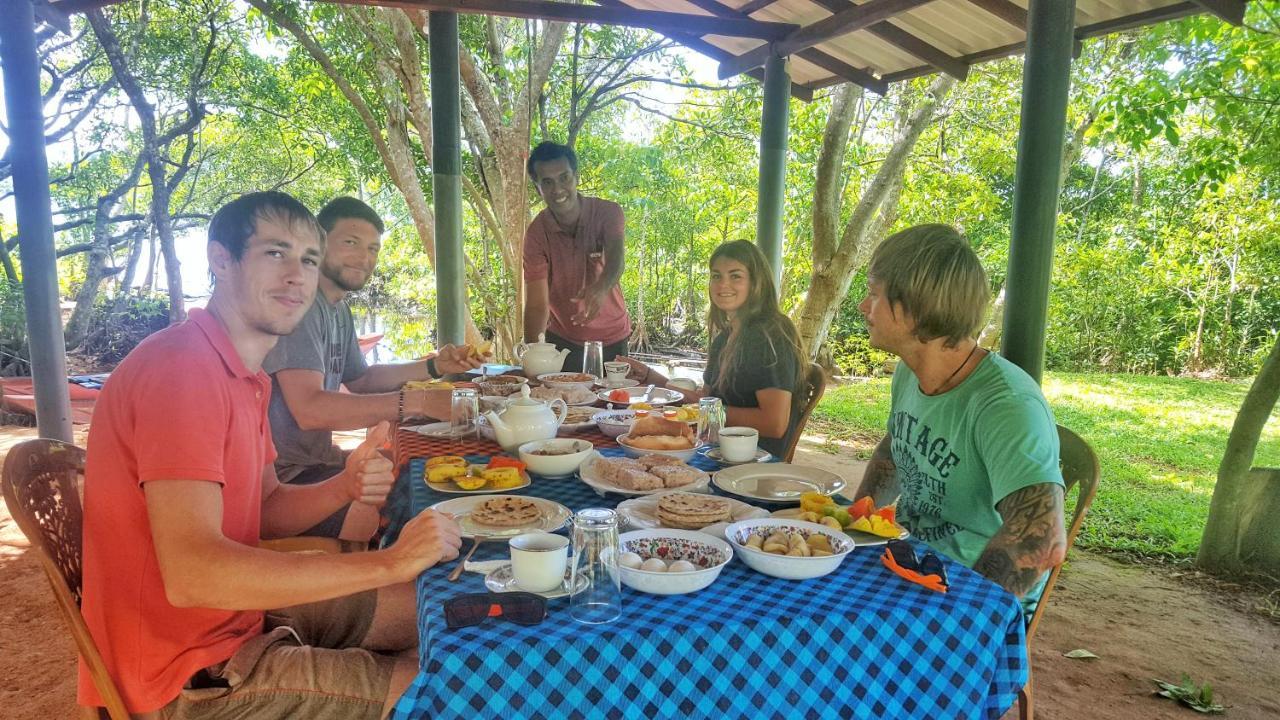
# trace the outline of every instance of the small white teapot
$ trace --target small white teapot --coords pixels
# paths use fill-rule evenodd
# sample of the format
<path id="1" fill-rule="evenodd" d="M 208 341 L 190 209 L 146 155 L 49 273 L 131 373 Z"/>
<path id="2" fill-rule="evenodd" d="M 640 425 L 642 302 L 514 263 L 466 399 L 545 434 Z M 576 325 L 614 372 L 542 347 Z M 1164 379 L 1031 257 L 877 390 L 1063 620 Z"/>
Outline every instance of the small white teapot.
<path id="1" fill-rule="evenodd" d="M 524 344 L 519 354 L 524 374 L 531 379 L 543 374 L 560 372 L 569 353 L 569 349 L 559 350 L 553 343 L 545 342 Z"/>
<path id="2" fill-rule="evenodd" d="M 558 398 L 549 404 L 530 397 L 527 383 L 520 387 L 520 397 L 507 403 L 506 408 L 500 413 L 490 411 L 484 414 L 493 428 L 497 441 L 504 451 L 514 454 L 522 444 L 536 440 L 549 439 L 555 436 L 567 413 L 567 406 L 563 400 Z M 552 410 L 558 405 L 559 411 Z"/>

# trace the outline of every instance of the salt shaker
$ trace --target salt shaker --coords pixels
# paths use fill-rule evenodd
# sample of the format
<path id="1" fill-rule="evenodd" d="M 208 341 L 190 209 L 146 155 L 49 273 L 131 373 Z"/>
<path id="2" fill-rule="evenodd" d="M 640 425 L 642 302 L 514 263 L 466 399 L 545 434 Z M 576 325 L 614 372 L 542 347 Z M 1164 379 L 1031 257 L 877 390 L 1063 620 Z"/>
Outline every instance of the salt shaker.
<path id="1" fill-rule="evenodd" d="M 577 512 L 573 521 L 573 544 L 574 560 L 571 580 L 570 615 L 576 621 L 591 624 L 607 623 L 615 620 L 621 615 L 621 579 L 617 564 L 619 541 L 616 512 L 601 508 L 587 508 Z"/>

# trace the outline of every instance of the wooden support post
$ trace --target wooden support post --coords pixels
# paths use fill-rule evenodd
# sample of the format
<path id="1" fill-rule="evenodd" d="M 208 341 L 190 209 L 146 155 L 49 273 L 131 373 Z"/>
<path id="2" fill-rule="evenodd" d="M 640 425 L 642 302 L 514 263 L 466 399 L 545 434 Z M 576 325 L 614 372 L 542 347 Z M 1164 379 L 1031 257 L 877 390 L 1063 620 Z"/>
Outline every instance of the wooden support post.
<path id="1" fill-rule="evenodd" d="M 765 63 L 765 78 L 761 128 L 757 226 L 757 243 L 773 268 L 775 284 L 781 289 L 782 253 L 784 238 L 783 228 L 789 115 L 790 78 L 786 59 L 771 55 Z"/>
<path id="2" fill-rule="evenodd" d="M 56 258 L 54 249 L 42 99 L 40 89 L 40 67 L 35 40 L 34 8 L 30 0 L 13 0 L 6 5 L 4 22 L 0 22 L 0 62 L 3 72 L 22 272 L 26 321 L 36 402 L 36 417 L 40 437 L 73 443 L 69 394 L 67 383 L 65 349 L 59 303 Z"/>
<path id="3" fill-rule="evenodd" d="M 1029 5 L 1026 54 L 1013 203 L 1013 218 L 1006 287 L 1006 302 L 1002 354 L 1040 382 L 1043 366 L 1045 330 L 1053 251 L 1073 43 L 1075 0 L 1031 0 Z"/>
<path id="4" fill-rule="evenodd" d="M 433 175 L 435 222 L 437 306 L 437 345 L 465 342 L 466 295 L 463 238 L 459 52 L 458 16 L 454 12 L 429 12 L 429 32 Z"/>

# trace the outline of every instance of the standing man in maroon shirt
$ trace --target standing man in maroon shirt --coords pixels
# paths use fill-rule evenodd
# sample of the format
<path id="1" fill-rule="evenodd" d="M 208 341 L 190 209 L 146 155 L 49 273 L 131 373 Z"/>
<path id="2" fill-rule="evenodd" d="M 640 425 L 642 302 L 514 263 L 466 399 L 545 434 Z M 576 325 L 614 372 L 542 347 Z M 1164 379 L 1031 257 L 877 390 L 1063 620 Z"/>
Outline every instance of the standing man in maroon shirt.
<path id="1" fill-rule="evenodd" d="M 545 140 L 532 151 L 526 168 L 547 208 L 536 216 L 526 231 L 523 260 L 526 291 L 524 330 L 525 342 L 537 342 L 542 334 L 559 348 L 571 350 L 563 366 L 566 371 L 582 370 L 584 342 L 602 341 L 605 362 L 626 354 L 631 325 L 619 283 L 624 267 L 625 222 L 621 206 L 611 201 L 578 194 L 578 160 L 572 148 Z"/>

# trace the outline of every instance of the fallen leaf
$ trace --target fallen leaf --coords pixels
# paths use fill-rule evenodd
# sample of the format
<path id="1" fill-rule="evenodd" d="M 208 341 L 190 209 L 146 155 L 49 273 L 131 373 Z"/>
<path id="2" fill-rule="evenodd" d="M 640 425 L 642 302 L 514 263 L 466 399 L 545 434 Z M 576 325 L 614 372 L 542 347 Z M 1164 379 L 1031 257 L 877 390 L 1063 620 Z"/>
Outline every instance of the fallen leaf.
<path id="1" fill-rule="evenodd" d="M 1097 659 L 1099 656 L 1085 649 L 1075 649 L 1063 654 L 1064 657 L 1072 659 Z"/>

